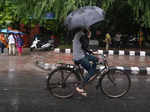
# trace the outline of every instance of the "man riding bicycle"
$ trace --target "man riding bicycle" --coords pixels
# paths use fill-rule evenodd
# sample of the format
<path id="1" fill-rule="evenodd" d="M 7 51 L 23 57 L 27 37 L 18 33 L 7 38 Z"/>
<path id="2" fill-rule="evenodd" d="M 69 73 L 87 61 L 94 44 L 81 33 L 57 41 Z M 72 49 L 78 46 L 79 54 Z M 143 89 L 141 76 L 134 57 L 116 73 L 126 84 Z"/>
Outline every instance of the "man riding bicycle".
<path id="1" fill-rule="evenodd" d="M 90 54 L 94 54 L 88 49 L 89 44 L 89 40 L 91 36 L 91 33 L 89 29 L 78 28 L 78 30 L 76 30 L 76 33 L 73 40 L 73 59 L 75 62 L 76 63 L 80 64 L 89 72 L 86 75 L 85 79 L 84 79 L 83 83 L 76 87 L 76 89 L 81 95 L 86 96 L 87 96 L 87 94 L 84 89 L 87 84 L 89 79 L 95 74 L 96 70 L 96 62 L 98 62 L 98 59 L 94 56 Z M 91 64 L 90 62 L 92 61 L 93 63 Z"/>

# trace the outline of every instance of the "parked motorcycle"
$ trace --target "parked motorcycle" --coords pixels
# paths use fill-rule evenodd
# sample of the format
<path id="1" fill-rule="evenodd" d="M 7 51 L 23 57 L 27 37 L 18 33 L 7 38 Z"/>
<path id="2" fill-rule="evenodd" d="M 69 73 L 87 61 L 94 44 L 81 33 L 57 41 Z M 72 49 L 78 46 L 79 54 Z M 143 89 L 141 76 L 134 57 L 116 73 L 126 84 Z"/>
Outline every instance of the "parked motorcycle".
<path id="1" fill-rule="evenodd" d="M 43 42 L 37 38 L 35 38 L 35 39 L 32 43 L 30 47 L 30 51 L 33 51 L 34 49 L 46 51 L 44 50 L 53 50 L 54 48 L 54 41 L 52 40 L 48 40 L 47 42 Z"/>
<path id="2" fill-rule="evenodd" d="M 129 39 L 128 46 L 134 48 L 132 47 L 137 47 L 138 45 L 138 41 L 137 37 L 129 37 L 132 39 Z"/>

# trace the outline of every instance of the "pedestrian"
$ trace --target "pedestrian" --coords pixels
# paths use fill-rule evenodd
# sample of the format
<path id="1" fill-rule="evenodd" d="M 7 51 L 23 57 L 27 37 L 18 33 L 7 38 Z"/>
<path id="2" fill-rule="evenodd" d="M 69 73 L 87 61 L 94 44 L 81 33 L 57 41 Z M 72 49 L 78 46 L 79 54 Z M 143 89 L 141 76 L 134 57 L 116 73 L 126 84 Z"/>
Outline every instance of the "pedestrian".
<path id="1" fill-rule="evenodd" d="M 1 35 L 0 33 L 0 44 L 1 52 L 2 56 L 4 53 L 4 48 L 7 47 L 7 43 L 4 37 L 4 36 L 3 32 Z"/>
<path id="2" fill-rule="evenodd" d="M 108 33 L 106 33 L 104 42 L 106 43 L 105 48 L 107 51 L 109 49 L 111 42 L 111 35 Z"/>
<path id="3" fill-rule="evenodd" d="M 117 33 L 116 34 L 114 39 L 115 41 L 115 48 L 119 48 L 120 50 L 120 46 L 121 36 L 122 36 L 120 32 L 119 32 Z"/>
<path id="4" fill-rule="evenodd" d="M 18 52 L 18 56 L 21 56 L 22 54 L 22 48 L 24 43 L 23 39 L 22 39 L 20 34 L 17 34 L 16 37 L 16 45 Z"/>
<path id="5" fill-rule="evenodd" d="M 81 95 L 86 96 L 87 96 L 87 91 L 86 93 L 85 89 L 87 85 L 88 80 L 90 80 L 94 75 L 96 71 L 96 62 L 99 60 L 94 56 L 93 56 L 91 51 L 88 48 L 89 42 L 90 36 L 91 38 L 91 34 L 90 30 L 86 30 L 82 28 L 78 28 L 78 29 L 75 34 L 73 41 L 73 58 L 74 62 L 82 65 L 88 72 L 86 75 L 85 79 L 84 79 L 83 83 L 76 87 L 77 93 L 78 91 Z M 89 61 L 92 61 L 93 63 L 92 65 Z"/>
<path id="6" fill-rule="evenodd" d="M 139 33 L 139 39 L 138 39 L 140 50 L 142 48 L 143 44 L 144 37 L 143 36 L 143 32 L 141 30 Z"/>
<path id="7" fill-rule="evenodd" d="M 52 34 L 50 37 L 50 42 L 53 46 L 55 43 L 55 37 L 56 39 L 55 35 Z"/>
<path id="8" fill-rule="evenodd" d="M 8 37 L 8 41 L 9 49 L 9 55 L 15 55 L 15 38 L 13 34 L 14 33 L 10 33 Z"/>

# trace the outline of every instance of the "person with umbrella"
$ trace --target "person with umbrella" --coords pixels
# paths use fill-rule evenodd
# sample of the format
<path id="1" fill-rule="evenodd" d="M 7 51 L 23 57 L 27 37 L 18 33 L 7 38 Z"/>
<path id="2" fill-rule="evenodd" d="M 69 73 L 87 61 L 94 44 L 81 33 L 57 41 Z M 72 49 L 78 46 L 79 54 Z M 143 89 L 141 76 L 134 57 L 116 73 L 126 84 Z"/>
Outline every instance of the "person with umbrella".
<path id="1" fill-rule="evenodd" d="M 76 89 L 81 95 L 86 96 L 87 96 L 87 94 L 84 89 L 86 86 L 89 79 L 95 74 L 96 70 L 96 62 L 98 62 L 98 59 L 94 56 L 90 54 L 94 54 L 88 49 L 89 41 L 89 40 L 91 36 L 90 33 L 91 35 L 90 31 L 82 28 L 78 28 L 76 31 L 76 33 L 73 40 L 73 59 L 75 62 L 76 63 L 81 64 L 88 72 L 83 83 L 84 84 L 82 84 L 77 87 L 76 88 Z M 94 62 L 91 65 L 90 61 Z"/>
<path id="2" fill-rule="evenodd" d="M 75 33 L 73 41 L 73 60 L 77 63 L 81 64 L 88 72 L 84 81 L 83 84 L 80 84 L 80 87 L 76 87 L 76 90 L 82 95 L 87 96 L 87 94 L 84 89 L 87 84 L 88 80 L 90 80 L 91 77 L 94 76 L 96 69 L 96 63 L 98 60 L 95 56 L 91 55 L 92 53 L 88 48 L 89 42 L 90 36 L 91 38 L 91 33 L 89 29 L 88 28 L 92 25 L 103 20 L 104 20 L 104 12 L 101 8 L 94 6 L 84 6 L 86 7 L 82 7 L 70 13 L 67 17 L 64 23 L 70 31 L 72 30 L 76 32 Z M 92 65 L 88 62 L 91 61 L 94 63 Z"/>

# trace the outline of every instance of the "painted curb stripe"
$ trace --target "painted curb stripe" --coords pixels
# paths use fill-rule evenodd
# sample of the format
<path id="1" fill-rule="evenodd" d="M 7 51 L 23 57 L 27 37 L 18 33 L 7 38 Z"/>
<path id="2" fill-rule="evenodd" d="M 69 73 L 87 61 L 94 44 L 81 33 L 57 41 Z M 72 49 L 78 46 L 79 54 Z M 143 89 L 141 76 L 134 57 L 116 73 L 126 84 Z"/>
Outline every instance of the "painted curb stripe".
<path id="1" fill-rule="evenodd" d="M 101 54 L 115 55 L 124 55 L 137 56 L 150 56 L 150 52 L 142 51 L 133 51 L 119 50 L 107 50 L 109 51 L 103 50 L 97 50 L 93 52 L 96 52 L 94 53 Z M 65 49 L 55 48 L 54 51 L 56 53 L 72 53 L 72 49 Z"/>
<path id="2" fill-rule="evenodd" d="M 140 73 L 150 75 L 150 67 L 141 67 L 143 66 L 139 67 L 134 67 L 120 66 L 110 66 L 110 69 L 119 69 L 124 70 L 130 72 L 134 74 Z M 56 68 L 56 65 L 55 64 L 51 64 L 40 62 L 36 62 L 36 65 L 41 68 L 45 70 L 52 70 Z M 103 68 L 102 66 L 101 68 Z"/>

